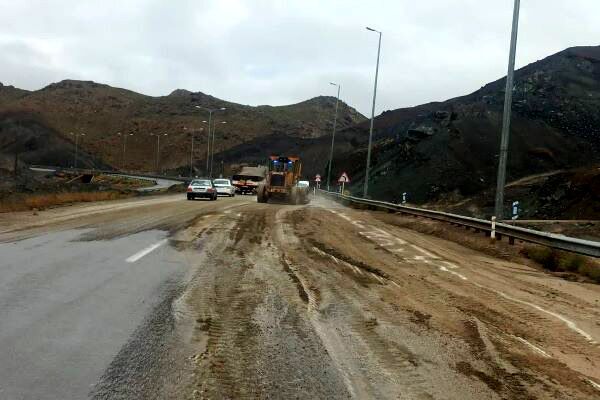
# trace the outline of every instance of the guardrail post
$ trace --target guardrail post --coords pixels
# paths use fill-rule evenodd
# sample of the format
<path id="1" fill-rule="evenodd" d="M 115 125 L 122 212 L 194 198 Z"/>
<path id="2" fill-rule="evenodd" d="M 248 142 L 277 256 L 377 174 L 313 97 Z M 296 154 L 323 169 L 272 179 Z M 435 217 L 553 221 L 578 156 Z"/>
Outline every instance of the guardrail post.
<path id="1" fill-rule="evenodd" d="M 491 229 L 490 236 L 493 241 L 496 240 L 496 218 L 494 215 L 491 219 Z"/>

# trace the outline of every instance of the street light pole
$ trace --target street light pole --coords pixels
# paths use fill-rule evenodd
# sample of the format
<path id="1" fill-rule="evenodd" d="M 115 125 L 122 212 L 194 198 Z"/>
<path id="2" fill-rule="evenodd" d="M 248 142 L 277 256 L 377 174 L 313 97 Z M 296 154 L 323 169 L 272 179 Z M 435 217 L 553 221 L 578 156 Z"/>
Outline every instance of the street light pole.
<path id="1" fill-rule="evenodd" d="M 207 161 L 206 169 L 206 173 L 209 174 L 210 160 L 211 140 L 211 126 L 212 110 L 209 110 L 208 130 L 207 149 L 207 158 L 206 163 Z"/>
<path id="2" fill-rule="evenodd" d="M 157 144 L 155 162 L 155 167 L 157 174 L 160 174 L 160 137 L 163 136 L 168 136 L 168 134 L 162 134 L 158 133 L 156 134 L 151 134 L 151 136 L 156 136 L 157 138 Z"/>
<path id="3" fill-rule="evenodd" d="M 334 116 L 333 129 L 331 145 L 329 161 L 328 167 L 327 182 L 327 191 L 331 190 L 330 189 L 330 183 L 332 163 L 333 152 L 334 148 L 334 144 L 336 129 L 337 118 L 338 110 L 338 106 L 340 94 L 340 90 L 341 86 L 338 84 L 331 82 L 330 81 L 330 85 L 337 86 L 337 97 L 335 107 L 335 112 Z"/>
<path id="4" fill-rule="evenodd" d="M 116 134 L 121 140 L 123 142 L 124 137 L 123 137 L 121 132 L 117 132 Z M 123 154 L 120 156 L 122 156 L 121 159 L 122 157 L 121 163 L 122 165 L 123 159 Z M 118 148 L 117 149 L 117 153 L 119 153 L 118 152 Z M 117 154 L 117 159 L 119 155 Z M 117 164 L 117 162 L 114 163 Z"/>
<path id="5" fill-rule="evenodd" d="M 74 164 L 74 168 L 77 168 L 78 154 L 78 138 L 81 136 L 85 136 L 85 133 L 77 133 L 73 134 L 72 131 L 70 134 L 75 136 L 75 145 Z"/>
<path id="6" fill-rule="evenodd" d="M 380 55 L 382 32 L 376 30 L 368 27 L 366 27 L 367 30 L 375 32 L 379 34 L 377 58 L 375 79 L 373 96 L 372 107 L 372 112 L 370 126 L 367 157 L 365 176 L 364 183 L 363 197 L 366 198 L 368 195 L 368 187 L 370 167 L 372 141 L 374 121 L 374 116 L 376 100 L 377 85 L 378 79 L 378 74 Z"/>
<path id="7" fill-rule="evenodd" d="M 211 162 L 210 158 L 211 152 L 211 127 L 212 113 L 216 111 L 222 111 L 227 109 L 223 107 L 222 107 L 218 109 L 210 109 L 197 105 L 196 104 L 195 108 L 204 110 L 208 112 L 209 112 L 208 128 L 207 154 L 207 158 L 206 173 L 209 174 L 209 169 L 213 168 L 210 164 Z M 214 132 L 213 135 L 214 137 Z"/>
<path id="8" fill-rule="evenodd" d="M 216 121 L 213 123 L 212 138 L 211 152 L 210 159 L 210 169 L 209 178 L 213 179 L 212 178 L 213 170 L 214 148 L 215 137 L 216 127 Z M 228 122 L 224 121 L 219 122 L 222 124 L 226 124 Z"/>
<path id="9" fill-rule="evenodd" d="M 126 156 L 126 149 L 127 137 L 129 136 L 133 136 L 133 134 L 129 133 L 131 134 L 124 134 L 123 137 L 124 141 L 123 142 L 123 150 L 122 165 L 122 169 L 125 170 Z"/>
<path id="10" fill-rule="evenodd" d="M 514 79 L 514 73 L 518 32 L 518 28 L 520 7 L 520 0 L 515 0 L 514 5 L 511 37 L 508 67 L 505 92 L 503 120 L 498 168 L 497 185 L 495 203 L 495 215 L 497 220 L 503 220 L 504 189 L 506 176 L 507 159 L 510 129 L 512 104 L 512 99 Z"/>
<path id="11" fill-rule="evenodd" d="M 191 141 L 191 145 L 190 162 L 190 178 L 192 178 L 193 174 L 193 161 L 194 143 L 194 134 L 192 133 Z"/>
<path id="12" fill-rule="evenodd" d="M 160 156 L 160 136 L 168 136 L 168 134 L 164 133 L 166 134 L 160 135 L 159 133 L 158 137 L 157 154 L 157 170 L 160 175 L 161 173 Z"/>

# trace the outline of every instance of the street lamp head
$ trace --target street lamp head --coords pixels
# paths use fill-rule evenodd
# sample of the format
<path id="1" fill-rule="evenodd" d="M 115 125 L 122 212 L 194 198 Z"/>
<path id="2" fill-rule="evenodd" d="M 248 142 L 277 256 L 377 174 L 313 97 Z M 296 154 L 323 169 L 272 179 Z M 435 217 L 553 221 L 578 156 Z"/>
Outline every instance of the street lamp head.
<path id="1" fill-rule="evenodd" d="M 367 30 L 376 32 L 377 31 L 369 27 L 366 27 Z"/>
<path id="2" fill-rule="evenodd" d="M 201 121 L 204 123 L 207 123 L 207 121 L 205 120 Z"/>
<path id="3" fill-rule="evenodd" d="M 220 108 L 220 110 L 227 110 L 225 109 L 227 108 L 224 107 Z"/>
<path id="4" fill-rule="evenodd" d="M 195 108 L 200 109 L 201 109 L 201 107 L 197 105 L 196 104 Z"/>
<path id="5" fill-rule="evenodd" d="M 338 84 L 333 82 L 330 82 L 330 85 L 338 86 Z"/>
<path id="6" fill-rule="evenodd" d="M 222 121 L 221 124 L 225 124 L 228 122 L 226 121 Z"/>

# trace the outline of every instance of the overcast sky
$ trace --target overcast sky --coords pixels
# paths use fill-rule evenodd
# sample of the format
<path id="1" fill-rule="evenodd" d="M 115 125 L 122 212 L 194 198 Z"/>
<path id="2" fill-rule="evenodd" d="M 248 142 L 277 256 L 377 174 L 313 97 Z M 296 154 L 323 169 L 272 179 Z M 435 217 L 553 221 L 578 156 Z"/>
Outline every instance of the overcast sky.
<path id="1" fill-rule="evenodd" d="M 488 82 L 505 76 L 513 0 L 453 0 L 337 1 L 169 0 L 0 0 L 0 82 L 27 89 L 37 89 L 63 79 L 93 80 L 151 95 L 165 95 L 178 88 L 204 92 L 226 100 L 253 105 L 266 104 L 277 105 L 294 103 L 319 95 L 335 95 L 335 88 L 327 83 L 334 80 L 342 84 L 342 98 L 364 114 L 370 114 L 378 35 L 365 29 L 366 24 L 384 32 L 376 112 L 450 98 L 472 92 Z M 571 46 L 600 44 L 600 0 L 522 0 L 517 63 L 520 67 Z"/>

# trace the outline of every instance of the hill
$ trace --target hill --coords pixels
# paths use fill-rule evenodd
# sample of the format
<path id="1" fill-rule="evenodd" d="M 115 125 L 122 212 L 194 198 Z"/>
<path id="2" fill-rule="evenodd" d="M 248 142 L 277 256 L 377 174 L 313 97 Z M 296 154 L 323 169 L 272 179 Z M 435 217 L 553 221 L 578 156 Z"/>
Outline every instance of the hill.
<path id="1" fill-rule="evenodd" d="M 375 136 L 370 193 L 375 198 L 398 200 L 403 192 L 408 192 L 410 201 L 418 203 L 443 201 L 446 197 L 456 201 L 490 189 L 495 185 L 504 96 L 505 78 L 486 85 L 472 94 L 444 101 L 385 112 L 375 119 Z M 515 77 L 513 114 L 508 163 L 508 181 L 513 181 L 527 176 L 551 171 L 593 166 L 600 162 L 600 46 L 571 48 L 529 65 L 517 71 Z M 338 154 L 333 165 L 336 174 L 346 169 L 354 179 L 354 192 L 361 193 L 366 156 L 366 139 L 368 135 L 368 123 L 364 122 L 346 130 L 340 134 L 340 143 L 345 142 L 346 149 L 352 140 L 357 148 Z M 517 199 L 506 198 L 507 203 Z"/>
<path id="2" fill-rule="evenodd" d="M 132 134 L 128 138 L 124 168 L 131 170 L 154 170 L 157 141 L 151 134 L 166 134 L 160 141 L 160 170 L 189 171 L 191 136 L 195 135 L 197 152 L 195 156 L 198 173 L 203 172 L 207 140 L 207 124 L 201 121 L 208 120 L 208 113 L 195 106 L 214 109 L 227 108 L 212 115 L 217 122 L 215 151 L 222 152 L 266 136 L 287 136 L 297 139 L 312 139 L 327 135 L 331 131 L 335 102 L 335 97 L 317 97 L 300 103 L 283 106 L 248 106 L 225 101 L 203 93 L 179 89 L 166 96 L 153 97 L 106 85 L 87 81 L 64 80 L 36 91 L 28 91 L 0 85 L 0 118 L 10 118 L 15 123 L 10 127 L 6 121 L 0 135 L 7 135 L 9 130 L 15 132 L 18 120 L 33 121 L 49 135 L 57 135 L 56 141 L 65 141 L 72 145 L 74 136 L 69 133 L 85 133 L 81 141 L 82 154 L 88 153 L 94 156 L 81 162 L 90 162 L 93 157 L 97 162 L 123 168 L 122 139 L 118 132 Z M 338 125 L 342 128 L 362 122 L 365 118 L 353 108 L 340 101 Z M 46 161 L 61 165 L 68 165 L 71 149 L 65 149 L 65 154 Z M 263 149 L 263 160 L 269 149 Z"/>

